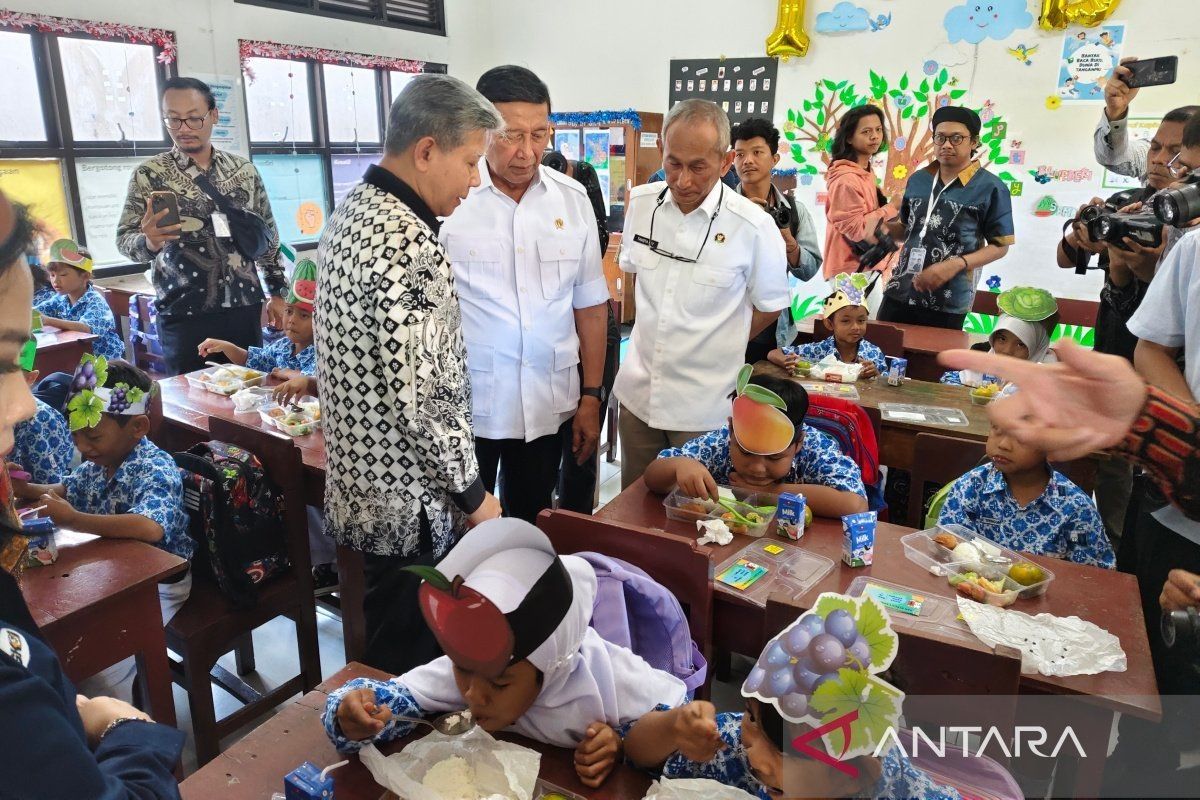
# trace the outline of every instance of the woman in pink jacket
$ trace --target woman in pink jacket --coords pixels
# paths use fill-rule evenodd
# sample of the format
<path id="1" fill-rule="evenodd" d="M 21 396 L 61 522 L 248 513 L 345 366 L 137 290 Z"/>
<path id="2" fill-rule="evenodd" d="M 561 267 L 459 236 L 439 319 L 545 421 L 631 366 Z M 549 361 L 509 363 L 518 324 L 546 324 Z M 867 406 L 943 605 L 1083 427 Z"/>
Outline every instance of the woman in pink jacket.
<path id="1" fill-rule="evenodd" d="M 903 193 L 899 191 L 893 203 L 889 203 L 879 189 L 871 167 L 871 160 L 887 142 L 884 115 L 878 107 L 868 104 L 850 109 L 841 119 L 831 150 L 832 162 L 826 176 L 828 196 L 826 212 L 827 223 L 823 272 L 827 280 L 839 273 L 856 272 L 859 268 L 859 255 L 876 242 L 877 227 L 897 218 Z M 879 262 L 872 269 L 883 273 L 874 292 L 872 308 L 877 306 L 895 258 L 894 252 Z"/>

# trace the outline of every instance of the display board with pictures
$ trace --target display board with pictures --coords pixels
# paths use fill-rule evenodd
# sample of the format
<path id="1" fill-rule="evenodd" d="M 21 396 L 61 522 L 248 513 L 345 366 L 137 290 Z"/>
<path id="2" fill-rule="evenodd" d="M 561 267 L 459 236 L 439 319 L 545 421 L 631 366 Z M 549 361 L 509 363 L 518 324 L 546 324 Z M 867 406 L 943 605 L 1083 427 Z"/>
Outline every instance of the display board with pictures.
<path id="1" fill-rule="evenodd" d="M 685 99 L 698 98 L 710 100 L 722 106 L 734 124 L 756 117 L 772 118 L 774 114 L 778 61 L 772 58 L 742 58 L 720 59 L 674 59 L 670 63 L 670 78 L 669 97 L 671 106 Z"/>

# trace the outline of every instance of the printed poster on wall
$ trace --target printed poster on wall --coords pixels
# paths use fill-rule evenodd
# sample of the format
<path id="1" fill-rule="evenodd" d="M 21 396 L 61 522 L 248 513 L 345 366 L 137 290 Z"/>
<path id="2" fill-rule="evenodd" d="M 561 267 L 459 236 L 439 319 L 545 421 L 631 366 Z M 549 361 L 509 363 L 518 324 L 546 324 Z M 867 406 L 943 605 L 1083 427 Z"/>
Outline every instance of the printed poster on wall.
<path id="1" fill-rule="evenodd" d="M 240 154 L 248 158 L 245 127 L 242 113 L 243 105 L 240 98 L 241 82 L 237 77 L 206 74 L 200 74 L 196 77 L 208 84 L 212 90 L 217 104 L 218 120 L 213 129 L 211 143 L 219 149 Z"/>
<path id="2" fill-rule="evenodd" d="M 145 159 L 141 157 L 125 157 L 121 158 L 85 158 L 76 160 L 76 169 L 82 213 L 83 238 L 93 257 L 96 266 L 101 266 L 128 263 L 128 259 L 120 254 L 116 246 L 117 227 L 126 199 L 130 180 L 135 170 Z"/>
<path id="3" fill-rule="evenodd" d="M 331 159 L 334 205 L 335 209 L 340 204 L 348 192 L 362 180 L 364 174 L 369 167 L 379 161 L 381 154 L 349 154 L 345 155 L 333 155 Z"/>
<path id="4" fill-rule="evenodd" d="M 580 160 L 580 131 L 576 129 L 568 129 L 555 132 L 555 146 L 558 151 L 569 160 Z"/>
<path id="5" fill-rule="evenodd" d="M 583 145 L 584 159 L 594 167 L 598 172 L 607 170 L 609 161 L 609 132 L 604 129 L 585 129 L 583 133 Z"/>
<path id="6" fill-rule="evenodd" d="M 22 159 L 18 160 L 0 160 L 0 189 L 10 198 L 28 205 L 34 218 L 45 227 L 48 240 L 42 244 L 47 249 L 54 239 L 72 236 L 68 214 L 61 162 L 55 159 Z"/>
<path id="7" fill-rule="evenodd" d="M 1094 28 L 1069 28 L 1065 31 L 1057 82 L 1057 94 L 1065 102 L 1103 102 L 1105 84 L 1120 60 L 1125 34 L 1125 24 L 1107 24 Z"/>
<path id="8" fill-rule="evenodd" d="M 314 241 L 319 238 L 327 213 L 322 155 L 299 154 L 295 155 L 254 155 L 253 162 L 259 171 L 267 190 L 272 210 L 282 241 L 292 244 Z"/>

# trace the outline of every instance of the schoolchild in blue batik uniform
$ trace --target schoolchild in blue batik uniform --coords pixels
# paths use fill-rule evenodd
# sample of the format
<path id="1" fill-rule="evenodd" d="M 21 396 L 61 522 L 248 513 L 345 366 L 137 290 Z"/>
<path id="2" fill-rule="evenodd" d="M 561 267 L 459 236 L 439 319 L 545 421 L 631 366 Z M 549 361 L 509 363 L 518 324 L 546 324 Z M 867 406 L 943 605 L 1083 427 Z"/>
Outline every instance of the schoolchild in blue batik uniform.
<path id="1" fill-rule="evenodd" d="M 92 333 L 98 337 L 92 344 L 93 353 L 108 359 L 119 359 L 125 356 L 125 345 L 112 311 L 105 298 L 92 284 L 93 260 L 88 251 L 69 239 L 59 239 L 51 247 L 48 268 L 52 285 L 57 295 L 34 306 L 43 315 L 43 323 L 64 330 Z"/>
<path id="2" fill-rule="evenodd" d="M 66 419 L 61 413 L 35 396 L 36 410 L 34 416 L 14 426 L 14 448 L 6 460 L 17 465 L 30 476 L 29 481 L 41 484 L 58 484 L 70 470 L 75 456 L 75 448 Z M 34 367 L 37 346 L 31 339 L 23 348 L 20 355 L 20 364 L 28 384 L 32 386 L 38 378 L 38 372 Z"/>
<path id="3" fill-rule="evenodd" d="M 832 335 L 820 341 L 797 346 L 787 346 L 773 350 L 767 356 L 771 362 L 790 370 L 801 360 L 814 364 L 831 355 L 839 362 L 851 364 L 858 363 L 863 367 L 860 377 L 867 379 L 876 377 L 886 371 L 886 359 L 880 348 L 865 339 L 869 314 L 864 294 L 871 280 L 863 273 L 840 273 L 833 279 L 833 291 L 824 302 L 824 319 L 827 326 L 833 331 Z"/>

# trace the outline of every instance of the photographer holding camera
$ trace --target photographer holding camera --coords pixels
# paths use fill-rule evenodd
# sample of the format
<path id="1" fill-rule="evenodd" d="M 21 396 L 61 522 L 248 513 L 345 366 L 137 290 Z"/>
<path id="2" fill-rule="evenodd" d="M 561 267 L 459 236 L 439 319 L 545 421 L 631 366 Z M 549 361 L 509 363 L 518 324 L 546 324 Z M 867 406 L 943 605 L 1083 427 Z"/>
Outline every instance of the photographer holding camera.
<path id="1" fill-rule="evenodd" d="M 737 191 L 764 208 L 775 222 L 784 241 L 790 277 L 804 282 L 814 276 L 821 266 L 822 260 L 815 227 L 809 212 L 798 204 L 793 196 L 779 191 L 772 184 L 772 170 L 781 158 L 778 152 L 780 133 L 769 120 L 753 118 L 732 127 L 731 134 L 735 169 L 739 182 Z M 779 346 L 791 344 L 795 337 L 794 323 L 789 310 L 785 309 L 780 315 L 777 326 L 768 326 L 748 343 L 746 355 L 747 363 L 755 363 L 766 358 L 769 352 Z"/>

